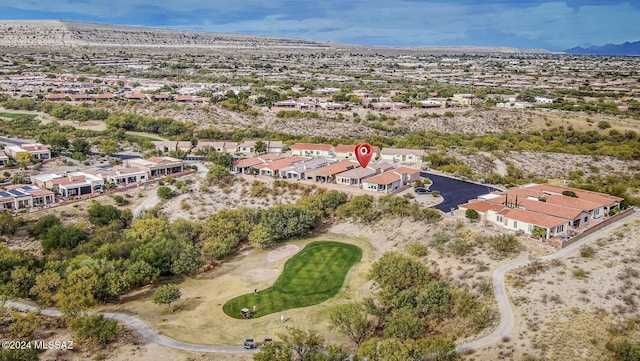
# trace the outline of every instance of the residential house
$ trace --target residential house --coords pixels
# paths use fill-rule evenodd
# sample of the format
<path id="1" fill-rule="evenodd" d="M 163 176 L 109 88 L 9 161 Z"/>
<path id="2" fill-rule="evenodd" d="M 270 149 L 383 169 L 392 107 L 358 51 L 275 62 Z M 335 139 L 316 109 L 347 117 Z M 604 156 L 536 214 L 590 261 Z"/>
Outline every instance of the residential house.
<path id="1" fill-rule="evenodd" d="M 71 94 L 69 96 L 72 101 L 79 102 L 83 102 L 95 100 L 92 94 Z"/>
<path id="2" fill-rule="evenodd" d="M 358 166 L 358 163 L 350 160 L 344 160 L 339 162 L 315 169 L 306 173 L 307 179 L 312 179 L 317 182 L 326 183 L 334 183 L 337 175 L 347 171 L 353 169 Z"/>
<path id="3" fill-rule="evenodd" d="M 32 183 L 41 188 L 46 188 L 51 190 L 55 190 L 64 197 L 67 197 L 91 194 L 102 189 L 104 185 L 104 180 L 102 177 L 83 172 L 78 171 L 76 172 L 70 172 L 59 174 L 42 174 L 30 176 Z"/>
<path id="4" fill-rule="evenodd" d="M 0 191 L 0 210 L 11 210 L 34 207 L 50 205 L 55 203 L 55 196 L 52 191 L 38 187 L 34 185 L 16 184 L 18 185 L 13 185 L 7 186 L 5 190 Z"/>
<path id="5" fill-rule="evenodd" d="M 404 184 L 402 175 L 392 170 L 386 172 L 369 177 L 361 181 L 362 189 L 367 190 L 372 190 L 378 192 L 384 193 L 388 193 L 392 192 L 401 188 Z"/>
<path id="6" fill-rule="evenodd" d="M 164 176 L 172 174 L 181 173 L 184 171 L 184 164 L 183 160 L 165 156 L 160 157 L 151 157 L 147 159 L 137 158 L 125 160 L 123 164 L 127 167 L 139 168 L 147 171 L 151 178 Z"/>
<path id="7" fill-rule="evenodd" d="M 284 158 L 276 160 L 263 164 L 256 165 L 255 167 L 258 171 L 260 175 L 266 176 L 279 177 L 282 169 L 289 167 L 293 164 L 297 162 L 306 161 L 312 158 L 300 156 L 292 156 L 290 157 Z"/>
<path id="8" fill-rule="evenodd" d="M 359 167 L 346 171 L 336 175 L 336 184 L 355 186 L 360 186 L 362 181 L 367 178 L 377 174 L 375 169 L 368 167 L 366 168 Z"/>
<path id="9" fill-rule="evenodd" d="M 124 95 L 125 99 L 132 101 L 142 101 L 146 100 L 146 95 L 143 93 L 129 93 Z"/>
<path id="10" fill-rule="evenodd" d="M 356 159 L 355 151 L 356 145 L 337 145 L 334 150 L 336 158 L 341 159 Z M 375 159 L 379 157 L 380 152 L 380 148 L 376 146 L 371 146 L 373 154 L 371 159 Z"/>
<path id="11" fill-rule="evenodd" d="M 256 141 L 244 141 L 244 142 L 238 145 L 238 153 L 242 153 L 246 155 L 256 154 L 255 153 L 255 149 Z"/>
<path id="12" fill-rule="evenodd" d="M 288 179 L 295 179 L 299 180 L 306 179 L 313 179 L 307 175 L 307 173 L 319 168 L 324 167 L 337 161 L 336 160 L 322 157 L 320 157 L 298 162 L 280 170 L 280 177 Z"/>
<path id="13" fill-rule="evenodd" d="M 5 153 L 9 156 L 15 158 L 20 153 L 28 152 L 32 154 L 34 160 L 43 160 L 50 159 L 51 157 L 50 145 L 45 145 L 38 143 L 32 144 L 27 144 L 7 146 L 5 149 Z"/>
<path id="14" fill-rule="evenodd" d="M 175 151 L 176 151 L 176 147 L 177 143 L 176 141 L 153 141 L 150 143 L 153 143 L 156 149 L 164 153 Z"/>
<path id="15" fill-rule="evenodd" d="M 413 164 L 421 162 L 423 156 L 427 155 L 426 151 L 422 150 L 411 149 L 397 148 L 383 148 L 380 152 L 380 159 L 383 160 L 390 161 L 394 163 L 398 163 Z"/>
<path id="16" fill-rule="evenodd" d="M 249 158 L 238 160 L 233 162 L 232 171 L 237 174 L 246 174 L 250 173 L 251 169 L 256 169 L 256 166 L 267 163 L 267 162 L 274 161 L 281 158 L 279 156 L 271 154 L 266 154 L 256 157 Z"/>
<path id="17" fill-rule="evenodd" d="M 99 101 L 97 100 L 110 101 L 115 99 L 115 98 L 114 94 L 110 93 L 104 93 L 102 94 L 96 94 L 93 96 L 94 100 Z"/>
<path id="18" fill-rule="evenodd" d="M 376 174 L 380 174 L 390 170 L 394 169 L 393 165 L 387 162 L 383 161 L 379 161 L 374 163 L 369 163 L 368 168 L 375 170 Z"/>
<path id="19" fill-rule="evenodd" d="M 420 179 L 420 170 L 408 167 L 399 167 L 394 170 L 394 171 L 399 174 L 403 176 L 402 177 L 404 184 L 411 183 L 416 181 Z"/>
<path id="20" fill-rule="evenodd" d="M 157 102 L 165 102 L 170 100 L 171 99 L 169 94 L 153 94 L 151 97 L 152 101 Z"/>
<path id="21" fill-rule="evenodd" d="M 128 167 L 120 165 L 112 166 L 95 167 L 83 170 L 86 173 L 103 178 L 107 182 L 111 183 L 117 186 L 123 186 L 133 184 L 137 184 L 149 181 L 150 177 L 149 172 L 145 169 L 134 167 Z"/>
<path id="22" fill-rule="evenodd" d="M 506 208 L 498 212 L 491 210 L 487 211 L 487 219 L 492 222 L 501 226 L 505 229 L 528 235 L 533 235 L 533 231 L 535 227 L 543 228 L 546 232 L 546 238 L 565 235 L 569 229 L 570 223 L 567 219 L 552 216 L 547 214 L 534 212 L 518 208 Z"/>
<path id="23" fill-rule="evenodd" d="M 284 150 L 285 146 L 283 142 L 281 141 L 268 141 L 267 144 L 267 153 L 272 154 L 281 154 Z"/>
<path id="24" fill-rule="evenodd" d="M 333 155 L 334 147 L 329 144 L 298 143 L 296 143 L 291 146 L 292 155 L 297 155 L 315 157 L 328 157 Z"/>

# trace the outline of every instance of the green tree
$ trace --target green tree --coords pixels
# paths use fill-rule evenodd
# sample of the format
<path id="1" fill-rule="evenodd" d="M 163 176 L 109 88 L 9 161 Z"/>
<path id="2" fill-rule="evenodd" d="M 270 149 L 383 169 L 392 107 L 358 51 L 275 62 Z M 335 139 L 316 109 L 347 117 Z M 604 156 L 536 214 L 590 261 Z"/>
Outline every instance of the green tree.
<path id="1" fill-rule="evenodd" d="M 59 290 L 57 296 L 57 307 L 66 314 L 76 316 L 87 309 L 93 306 L 97 303 L 95 295 L 98 292 L 101 281 L 95 271 L 88 266 L 84 266 L 70 273 L 64 284 Z"/>
<path id="2" fill-rule="evenodd" d="M 16 232 L 19 227 L 20 223 L 18 219 L 14 218 L 9 212 L 4 211 L 0 211 L 0 235 L 12 235 Z"/>
<path id="3" fill-rule="evenodd" d="M 293 354 L 292 348 L 281 342 L 273 342 L 268 344 L 261 347 L 258 353 L 254 355 L 253 360 L 256 361 L 291 361 Z"/>
<path id="4" fill-rule="evenodd" d="M 169 199 L 173 197 L 174 195 L 174 193 L 172 189 L 166 186 L 159 186 L 157 190 L 157 196 L 162 199 Z"/>
<path id="5" fill-rule="evenodd" d="M 337 329 L 342 333 L 346 335 L 358 346 L 372 334 L 373 330 L 373 323 L 369 320 L 366 306 L 360 302 L 352 302 L 347 304 L 339 305 L 332 307 L 329 311 L 329 315 L 330 329 Z"/>
<path id="6" fill-rule="evenodd" d="M 60 152 L 69 148 L 69 142 L 66 134 L 61 132 L 53 132 L 51 133 L 42 133 L 39 138 L 39 142 L 44 144 L 48 144 L 52 147 L 52 151 L 55 155 L 62 153 Z"/>
<path id="7" fill-rule="evenodd" d="M 476 210 L 472 209 L 467 209 L 465 213 L 466 218 L 470 220 L 470 221 L 474 221 L 478 220 L 480 216 L 478 212 Z"/>
<path id="8" fill-rule="evenodd" d="M 49 253 L 54 250 L 61 249 L 65 249 L 69 250 L 73 249 L 88 239 L 88 237 L 85 231 L 74 225 L 69 226 L 57 225 L 49 229 L 41 241 L 42 248 L 45 254 Z"/>
<path id="9" fill-rule="evenodd" d="M 536 226 L 535 225 L 531 231 L 532 235 L 533 235 L 539 238 L 546 238 L 547 236 L 547 229 L 542 227 Z"/>
<path id="10" fill-rule="evenodd" d="M 324 338 L 318 335 L 316 331 L 311 330 L 307 332 L 296 328 L 291 328 L 287 334 L 280 334 L 278 335 L 285 345 L 292 349 L 298 356 L 299 360 L 310 360 L 312 356 L 321 353 L 324 343 Z"/>
<path id="11" fill-rule="evenodd" d="M 252 230 L 248 236 L 249 241 L 251 244 L 260 246 L 261 249 L 264 249 L 273 242 L 273 237 L 270 232 L 268 228 L 261 224 L 257 224 L 259 225 L 254 226 Z"/>
<path id="12" fill-rule="evenodd" d="M 49 214 L 40 218 L 36 223 L 29 233 L 31 237 L 40 238 L 47 234 L 48 230 L 55 226 L 62 224 L 59 218 L 54 214 Z"/>
<path id="13" fill-rule="evenodd" d="M 318 217 L 317 213 L 300 207 L 291 205 L 278 205 L 262 212 L 260 222 L 269 232 L 275 240 L 287 239 L 293 237 L 305 235 L 309 231 L 315 227 Z"/>
<path id="14" fill-rule="evenodd" d="M 255 143 L 255 152 L 259 154 L 263 154 L 266 153 L 267 149 L 267 147 L 266 143 L 261 140 L 260 140 Z"/>
<path id="15" fill-rule="evenodd" d="M 119 151 L 119 146 L 117 142 L 115 140 L 111 139 L 102 139 L 99 143 L 98 145 L 99 151 L 109 156 Z"/>
<path id="16" fill-rule="evenodd" d="M 115 206 L 108 205 L 104 205 L 94 200 L 92 200 L 88 210 L 88 219 L 90 223 L 96 226 L 105 226 L 114 221 L 118 222 L 124 227 L 130 220 L 123 216 L 123 212 Z"/>
<path id="17" fill-rule="evenodd" d="M 186 274 L 194 274 L 204 263 L 199 250 L 193 243 L 180 242 L 180 250 L 177 256 L 173 261 L 171 266 L 171 270 L 173 274 L 179 275 Z"/>
<path id="18" fill-rule="evenodd" d="M 82 154 L 87 155 L 91 153 L 91 147 L 90 143 L 86 140 L 82 138 L 75 138 L 71 143 L 71 147 L 73 148 L 74 152 L 78 152 Z"/>
<path id="19" fill-rule="evenodd" d="M 400 290 L 404 290 L 415 286 L 426 285 L 430 278 L 429 269 L 421 262 L 414 258 L 406 256 L 396 252 L 386 252 L 380 259 L 373 264 L 368 277 L 373 280 L 383 288 L 388 287 L 394 288 Z"/>
<path id="20" fill-rule="evenodd" d="M 32 162 L 33 158 L 32 154 L 28 152 L 20 152 L 15 155 L 16 160 L 19 162 L 19 165 L 22 170 L 26 169 L 28 163 Z"/>
<path id="21" fill-rule="evenodd" d="M 37 299 L 39 303 L 41 303 L 46 306 L 51 306 L 55 304 L 57 299 L 56 296 L 58 290 L 63 285 L 64 281 L 56 271 L 52 270 L 46 270 L 42 273 L 35 276 L 35 285 L 30 289 L 29 294 Z"/>
<path id="22" fill-rule="evenodd" d="M 84 341 L 88 341 L 92 344 L 96 344 L 102 347 L 116 340 L 120 331 L 120 326 L 116 320 L 105 319 L 104 315 L 97 314 L 73 318 L 70 323 L 70 328 L 74 333 L 76 337 Z"/>
<path id="23" fill-rule="evenodd" d="M 413 310 L 409 310 L 403 309 L 392 314 L 388 318 L 384 332 L 385 338 L 393 338 L 401 341 L 405 341 L 417 338 L 425 331 L 425 322 L 419 317 L 416 314 Z"/>
<path id="24" fill-rule="evenodd" d="M 172 304 L 181 298 L 181 292 L 178 286 L 173 284 L 168 284 L 160 287 L 154 292 L 153 297 L 153 303 L 160 305 L 165 305 L 173 312 Z"/>

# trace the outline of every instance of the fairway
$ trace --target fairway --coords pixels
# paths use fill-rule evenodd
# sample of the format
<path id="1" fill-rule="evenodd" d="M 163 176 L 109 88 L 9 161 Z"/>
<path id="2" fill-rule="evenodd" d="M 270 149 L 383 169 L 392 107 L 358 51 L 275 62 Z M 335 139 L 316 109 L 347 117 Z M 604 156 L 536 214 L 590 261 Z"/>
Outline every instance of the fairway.
<path id="1" fill-rule="evenodd" d="M 229 300 L 223 307 L 223 311 L 231 317 L 241 319 L 241 308 L 248 308 L 252 310 L 254 305 L 258 306 L 258 312 L 253 315 L 254 318 L 294 308 L 304 307 L 318 304 L 336 295 L 342 286 L 347 273 L 362 258 L 362 251 L 358 246 L 336 242 L 321 241 L 308 244 L 303 250 L 286 262 L 282 275 L 277 280 L 273 286 L 265 290 L 260 290 L 257 295 L 252 293 L 243 295 Z"/>

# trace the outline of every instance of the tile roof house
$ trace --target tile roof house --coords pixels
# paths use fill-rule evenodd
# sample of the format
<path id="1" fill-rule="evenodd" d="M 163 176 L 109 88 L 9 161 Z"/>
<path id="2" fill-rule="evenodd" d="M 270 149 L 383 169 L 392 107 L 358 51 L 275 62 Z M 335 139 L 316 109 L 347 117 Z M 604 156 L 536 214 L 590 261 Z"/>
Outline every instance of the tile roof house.
<path id="1" fill-rule="evenodd" d="M 411 149 L 397 148 L 383 148 L 380 152 L 380 159 L 397 163 L 415 164 L 416 163 L 421 162 L 422 157 L 427 155 L 426 151 L 422 150 Z"/>
<path id="2" fill-rule="evenodd" d="M 298 143 L 296 143 L 291 146 L 292 155 L 296 155 L 316 157 L 327 157 L 333 155 L 334 147 L 329 144 Z"/>
<path id="3" fill-rule="evenodd" d="M 359 166 L 357 162 L 349 160 L 342 160 L 342 161 L 322 167 L 316 169 L 306 173 L 306 177 L 312 179 L 317 182 L 325 183 L 334 183 L 336 179 L 336 176 L 344 172 L 355 168 Z"/>
<path id="4" fill-rule="evenodd" d="M 356 145 L 337 145 L 334 150 L 336 158 L 343 159 L 356 159 L 355 152 Z M 372 146 L 373 155 L 371 159 L 375 159 L 379 157 L 380 153 L 380 148 L 376 146 Z"/>
<path id="5" fill-rule="evenodd" d="M 546 229 L 546 238 L 557 236 L 565 236 L 570 231 L 590 226 L 593 221 L 605 216 L 605 209 L 609 210 L 620 206 L 621 198 L 602 193 L 546 184 L 531 184 L 501 192 L 495 192 L 478 197 L 478 199 L 459 206 L 460 214 L 464 215 L 467 209 L 475 209 L 483 219 L 510 230 L 531 235 L 534 227 L 540 227 Z M 573 192 L 576 197 L 561 194 L 567 191 Z"/>
<path id="6" fill-rule="evenodd" d="M 336 160 L 328 158 L 323 157 L 319 157 L 308 160 L 295 163 L 288 167 L 284 168 L 280 170 L 280 177 L 288 179 L 311 179 L 307 174 L 312 171 L 319 168 L 324 167 L 328 165 L 336 162 Z"/>
<path id="7" fill-rule="evenodd" d="M 366 168 L 359 167 L 346 171 L 336 175 L 336 184 L 355 186 L 360 186 L 361 182 L 366 178 L 370 177 L 376 174 L 376 170 L 369 167 Z"/>
<path id="8" fill-rule="evenodd" d="M 255 167 L 258 171 L 260 175 L 267 176 L 279 177 L 282 169 L 289 167 L 293 164 L 297 162 L 306 161 L 312 158 L 300 156 L 293 156 L 289 157 L 271 161 L 267 163 L 263 164 L 256 165 Z"/>
<path id="9" fill-rule="evenodd" d="M 371 190 L 384 193 L 389 193 L 399 189 L 404 185 L 403 182 L 402 175 L 392 170 L 379 174 L 375 175 L 365 179 L 361 181 L 362 189 L 367 190 Z"/>
<path id="10" fill-rule="evenodd" d="M 160 157 L 151 157 L 147 159 L 137 158 L 124 160 L 123 164 L 127 167 L 139 168 L 147 171 L 152 178 L 157 177 L 161 177 L 172 174 L 180 173 L 184 171 L 184 162 L 183 160 L 165 156 Z"/>

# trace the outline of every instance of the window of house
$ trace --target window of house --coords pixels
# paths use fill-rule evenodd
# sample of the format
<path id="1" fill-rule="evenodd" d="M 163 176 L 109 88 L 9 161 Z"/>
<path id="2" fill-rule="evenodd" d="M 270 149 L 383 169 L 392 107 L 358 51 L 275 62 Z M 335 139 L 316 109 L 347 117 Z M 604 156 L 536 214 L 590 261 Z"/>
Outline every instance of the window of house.
<path id="1" fill-rule="evenodd" d="M 516 228 L 517 228 L 517 221 L 513 221 L 513 227 Z"/>

